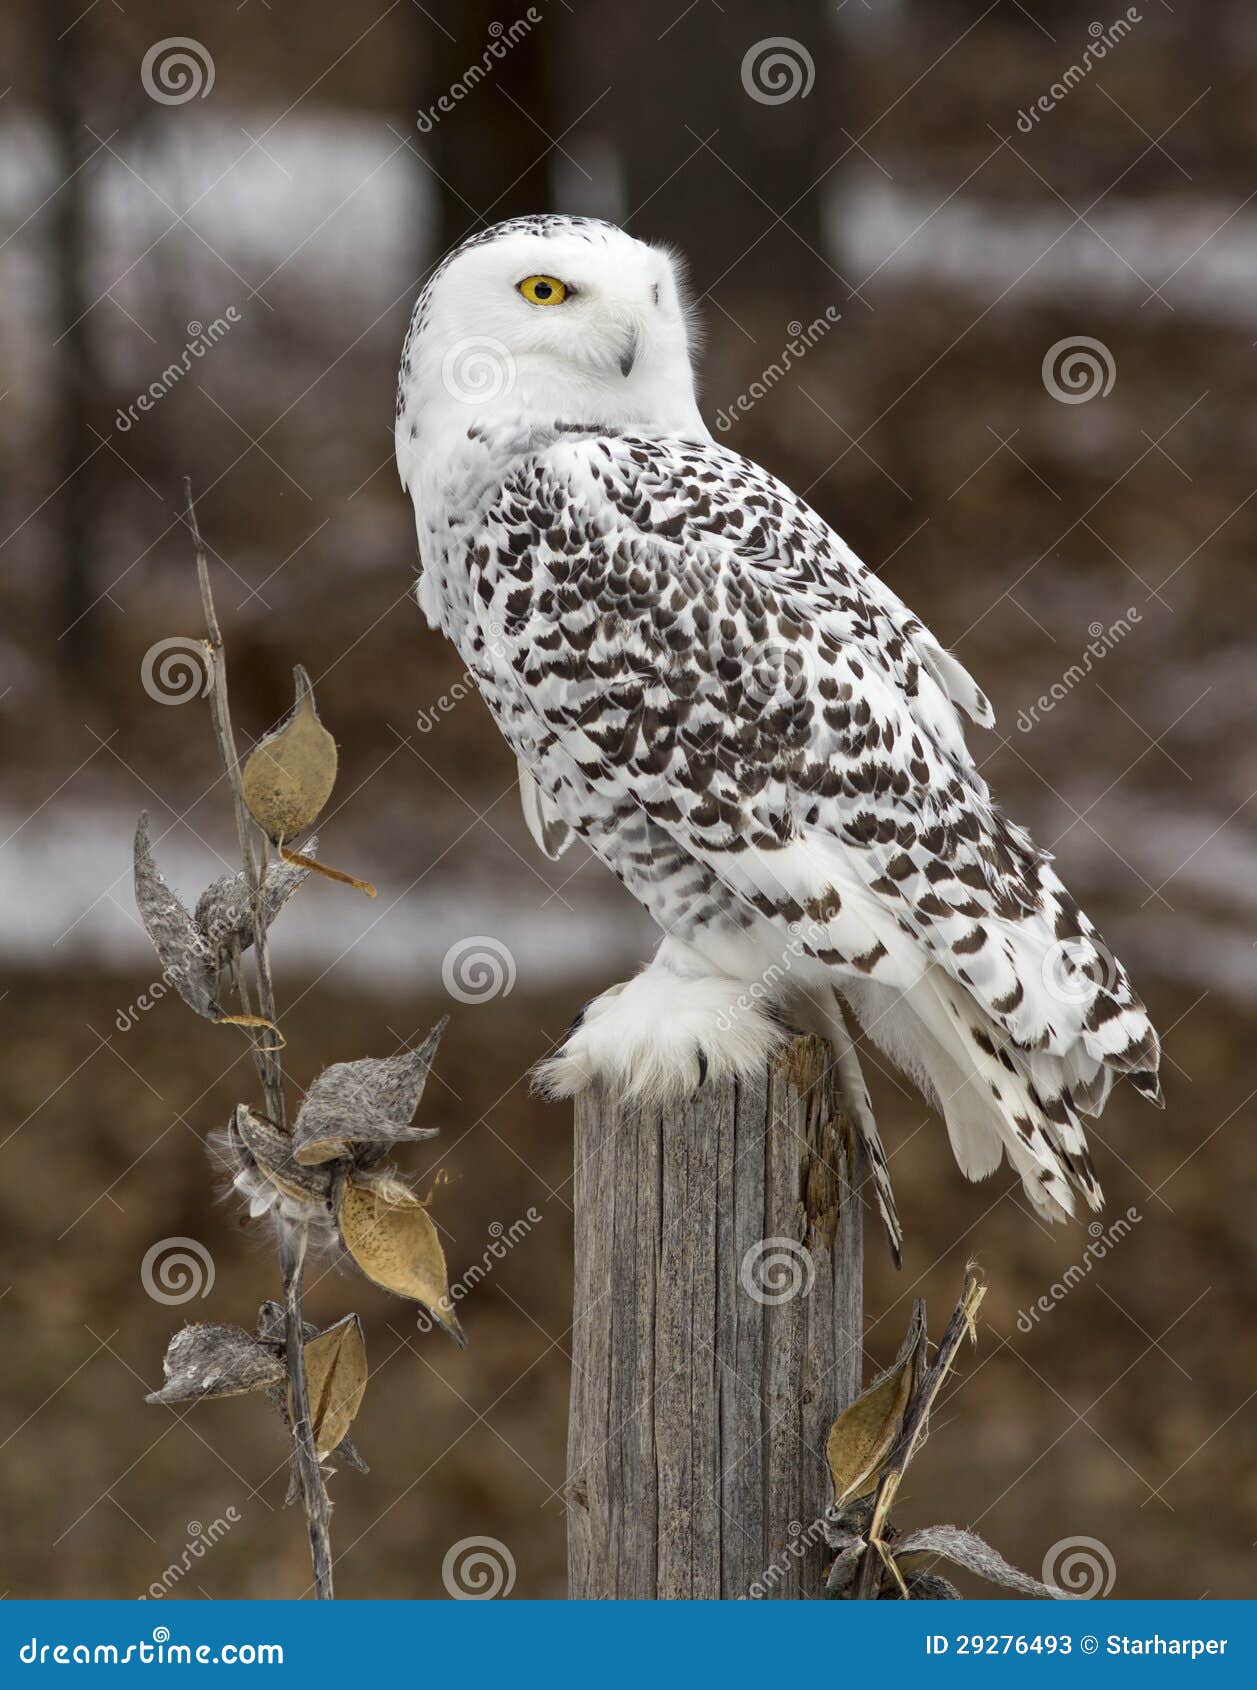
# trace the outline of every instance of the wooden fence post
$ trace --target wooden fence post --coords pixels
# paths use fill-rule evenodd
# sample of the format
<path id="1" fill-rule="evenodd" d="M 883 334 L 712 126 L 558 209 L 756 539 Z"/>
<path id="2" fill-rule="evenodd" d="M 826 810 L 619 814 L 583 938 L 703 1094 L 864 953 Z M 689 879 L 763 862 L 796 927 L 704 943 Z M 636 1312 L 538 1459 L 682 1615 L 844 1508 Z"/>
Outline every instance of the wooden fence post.
<path id="1" fill-rule="evenodd" d="M 861 1219 L 858 1165 L 829 1048 L 816 1038 L 801 1038 L 775 1057 L 761 1082 L 713 1085 L 663 1115 L 613 1107 L 596 1092 L 578 1099 L 575 1124 L 575 1296 L 567 1493 L 570 1596 L 575 1599 L 819 1598 L 826 1551 L 816 1524 L 832 1494 L 823 1448 L 832 1420 L 860 1391 L 862 1323 Z"/>

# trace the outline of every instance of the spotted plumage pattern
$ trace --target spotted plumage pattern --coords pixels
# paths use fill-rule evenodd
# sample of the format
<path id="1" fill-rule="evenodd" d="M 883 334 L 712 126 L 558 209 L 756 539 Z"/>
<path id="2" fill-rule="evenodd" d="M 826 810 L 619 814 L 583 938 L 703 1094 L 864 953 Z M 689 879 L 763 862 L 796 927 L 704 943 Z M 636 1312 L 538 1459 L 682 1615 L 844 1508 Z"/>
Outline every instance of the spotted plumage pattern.
<path id="1" fill-rule="evenodd" d="M 1159 1102 L 1157 1037 L 1123 970 L 1026 832 L 1000 814 L 966 744 L 961 719 L 989 728 L 992 708 L 963 667 L 805 502 L 766 471 L 711 439 L 694 410 L 652 422 L 647 401 L 542 375 L 555 404 L 538 415 L 529 351 L 519 353 L 515 402 L 495 402 L 428 433 L 421 351 L 439 321 L 440 287 L 458 278 L 460 252 L 440 271 L 417 309 L 403 362 L 398 425 L 399 464 L 416 506 L 422 569 L 420 604 L 456 646 L 520 764 L 524 808 L 537 839 L 551 854 L 581 836 L 668 935 L 655 970 L 741 985 L 729 1014 L 762 1020 L 809 1004 L 841 1048 L 839 998 L 943 1113 L 960 1167 L 972 1178 L 992 1172 L 1006 1153 L 1038 1211 L 1055 1219 L 1072 1212 L 1075 1190 L 1094 1208 L 1102 1201 L 1080 1116 L 1100 1111 L 1119 1073 Z M 476 238 L 521 251 L 515 269 L 579 270 L 582 243 L 623 271 L 619 243 L 640 246 L 610 226 L 532 219 Z M 865 1096 L 859 1115 L 879 1203 L 893 1237 L 898 1235 L 886 1166 Z"/>

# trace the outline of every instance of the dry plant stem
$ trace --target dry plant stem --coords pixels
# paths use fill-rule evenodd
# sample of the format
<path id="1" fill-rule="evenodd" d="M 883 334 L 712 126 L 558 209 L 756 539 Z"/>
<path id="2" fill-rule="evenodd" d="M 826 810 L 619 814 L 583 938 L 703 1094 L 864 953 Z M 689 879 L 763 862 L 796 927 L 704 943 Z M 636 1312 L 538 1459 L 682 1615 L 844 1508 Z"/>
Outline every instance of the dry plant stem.
<path id="1" fill-rule="evenodd" d="M 316 1595 L 320 1600 L 332 1598 L 330 1506 L 315 1444 L 308 1402 L 302 1311 L 302 1280 L 307 1243 L 307 1229 L 280 1221 L 278 1231 L 280 1263 L 284 1281 L 286 1361 L 291 1409 L 291 1433 L 309 1534 Z M 196 516 L 190 481 L 185 478 L 187 517 L 194 541 L 198 582 L 206 622 L 212 669 L 211 716 L 232 794 L 243 869 L 251 897 L 253 940 L 260 1012 L 268 1022 L 278 1025 L 265 921 L 262 914 L 261 893 L 266 873 L 268 849 L 265 845 L 260 869 L 250 840 L 251 821 L 245 804 L 230 712 L 224 644 L 212 596 L 207 559 Z M 255 1034 L 254 1053 L 272 1122 L 283 1131 L 286 1127 L 281 1064 L 276 1046 Z M 238 954 L 233 955 L 233 974 L 248 1009 L 245 973 Z"/>
<path id="2" fill-rule="evenodd" d="M 252 1014 L 252 1007 L 246 972 L 243 966 L 241 953 L 238 945 L 233 944 L 231 954 L 231 966 L 233 983 L 240 1003 L 246 1014 Z M 254 1063 L 261 1086 L 265 1093 L 267 1082 L 267 1060 L 259 1040 L 255 1037 L 252 1042 Z"/>
<path id="3" fill-rule="evenodd" d="M 333 1585 L 330 1534 L 330 1506 L 314 1441 L 304 1360 L 302 1281 L 308 1238 L 306 1226 L 281 1220 L 279 1224 L 279 1251 L 284 1290 L 286 1352 L 288 1369 L 289 1403 L 294 1448 L 306 1513 L 316 1598 L 333 1599 Z"/>
<path id="4" fill-rule="evenodd" d="M 894 1565 L 888 1558 L 882 1535 L 891 1504 L 902 1474 L 894 1469 L 886 1471 L 878 1488 L 873 1515 L 866 1537 L 868 1546 L 864 1553 L 852 1592 L 852 1600 L 874 1600 L 877 1596 L 883 1568 L 889 1565 L 894 1571 L 897 1582 L 902 1586 L 902 1579 Z"/>
<path id="5" fill-rule="evenodd" d="M 985 1283 L 970 1265 L 960 1299 L 949 1320 L 932 1364 L 919 1382 L 907 1409 L 898 1447 L 882 1476 L 877 1489 L 870 1526 L 866 1534 L 867 1544 L 852 1592 L 852 1600 L 873 1600 L 877 1596 L 883 1565 L 892 1573 L 904 1597 L 907 1593 L 901 1574 L 885 1544 L 884 1532 L 901 1481 L 925 1434 L 930 1412 L 965 1335 L 976 1341 L 976 1314 L 985 1295 Z"/>
<path id="6" fill-rule="evenodd" d="M 194 542 L 198 582 L 206 622 L 212 669 L 211 717 L 231 790 L 243 870 L 250 892 L 260 1012 L 267 1021 L 277 1024 L 267 936 L 260 900 L 266 865 L 265 846 L 261 872 L 250 839 L 251 822 L 245 805 L 228 696 L 225 650 L 210 587 L 207 557 L 197 521 L 190 480 L 185 478 L 187 515 Z M 255 1035 L 255 1048 L 261 1053 L 268 1113 L 277 1127 L 284 1128 L 285 1121 L 281 1066 L 274 1045 L 262 1042 L 261 1032 Z"/>

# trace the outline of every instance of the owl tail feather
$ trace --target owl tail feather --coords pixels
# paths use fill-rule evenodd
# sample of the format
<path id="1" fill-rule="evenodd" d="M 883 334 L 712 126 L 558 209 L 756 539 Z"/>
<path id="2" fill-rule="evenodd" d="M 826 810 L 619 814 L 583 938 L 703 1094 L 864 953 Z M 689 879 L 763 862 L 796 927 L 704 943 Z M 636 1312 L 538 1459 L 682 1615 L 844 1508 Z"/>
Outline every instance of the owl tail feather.
<path id="1" fill-rule="evenodd" d="M 1075 1211 L 1074 1192 L 1079 1192 L 1094 1211 L 1104 1200 L 1091 1163 L 1065 1060 L 1020 1050 L 956 981 L 931 966 L 910 989 L 900 992 L 870 984 L 844 990 L 867 1035 L 909 1076 L 944 1118 L 955 1158 L 964 1176 L 975 1181 L 994 1173 L 1005 1155 L 1021 1177 L 1028 1198 L 1045 1220 L 1068 1220 Z"/>
<path id="2" fill-rule="evenodd" d="M 903 1233 L 897 1210 L 889 1168 L 854 1044 L 844 1025 L 843 1030 L 846 1040 L 846 1050 L 839 1052 L 832 1034 L 830 1044 L 835 1044 L 836 1064 L 841 1078 L 845 1105 L 857 1132 L 862 1153 L 887 1242 L 896 1268 L 902 1265 Z"/>

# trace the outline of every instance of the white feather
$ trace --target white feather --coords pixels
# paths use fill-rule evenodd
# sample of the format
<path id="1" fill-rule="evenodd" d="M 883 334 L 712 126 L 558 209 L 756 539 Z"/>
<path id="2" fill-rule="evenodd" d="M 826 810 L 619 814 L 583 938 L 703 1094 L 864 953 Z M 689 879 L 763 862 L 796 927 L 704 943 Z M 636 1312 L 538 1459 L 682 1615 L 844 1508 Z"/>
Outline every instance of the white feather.
<path id="1" fill-rule="evenodd" d="M 518 773 L 521 804 L 527 827 L 538 847 L 550 860 L 558 860 L 571 844 L 575 835 L 563 819 L 556 805 L 544 794 L 531 772 L 521 759 L 518 764 Z"/>

